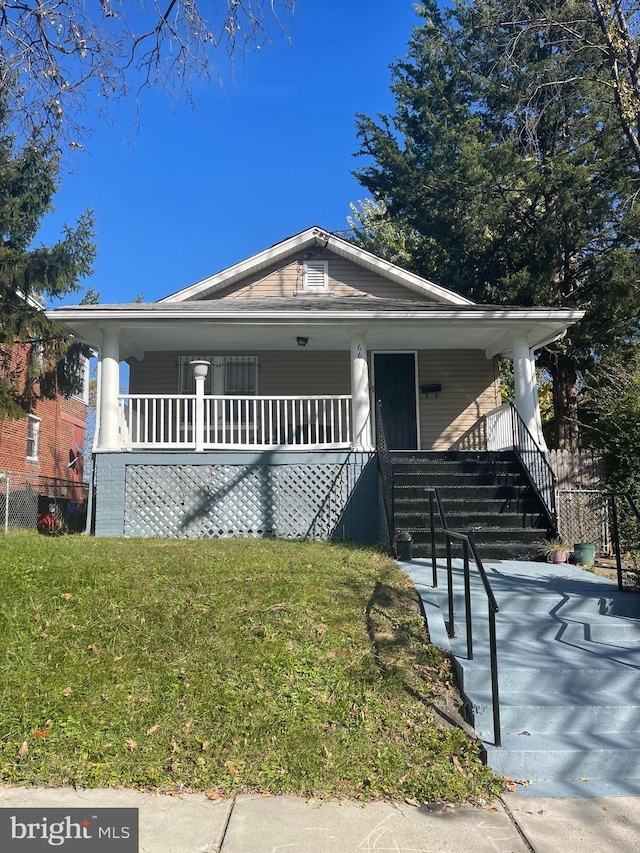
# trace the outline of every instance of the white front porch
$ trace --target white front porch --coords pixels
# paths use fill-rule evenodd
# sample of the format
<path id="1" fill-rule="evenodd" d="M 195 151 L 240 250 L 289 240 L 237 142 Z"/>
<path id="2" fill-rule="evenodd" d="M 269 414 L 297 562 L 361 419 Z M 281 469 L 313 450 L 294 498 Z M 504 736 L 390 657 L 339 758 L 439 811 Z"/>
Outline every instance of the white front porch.
<path id="1" fill-rule="evenodd" d="M 99 367 L 97 424 L 94 451 L 167 450 L 192 451 L 269 449 L 268 448 L 372 451 L 376 401 L 380 398 L 375 359 L 379 353 L 401 355 L 408 350 L 398 347 L 380 349 L 369 345 L 374 332 L 362 327 L 349 327 L 343 350 L 315 350 L 312 338 L 300 338 L 308 348 L 257 350 L 247 346 L 241 356 L 212 356 L 203 345 L 191 349 L 206 354 L 189 357 L 145 349 L 146 357 L 135 361 L 135 384 L 127 394 L 120 389 L 120 361 L 133 358 L 120 330 L 103 328 Z M 415 349 L 413 367 L 414 397 L 406 406 L 413 406 L 419 450 L 451 447 L 479 416 L 496 405 L 496 387 L 492 361 L 485 352 Z M 510 343 L 520 357 L 515 359 L 516 405 L 527 426 L 542 447 L 533 351 L 514 333 Z M 220 389 L 220 372 L 235 359 L 249 362 L 256 375 L 250 389 Z M 440 398 L 423 394 L 433 379 L 439 380 Z M 191 391 L 178 379 L 183 368 L 192 379 Z M 199 377 L 196 364 L 205 372 Z"/>

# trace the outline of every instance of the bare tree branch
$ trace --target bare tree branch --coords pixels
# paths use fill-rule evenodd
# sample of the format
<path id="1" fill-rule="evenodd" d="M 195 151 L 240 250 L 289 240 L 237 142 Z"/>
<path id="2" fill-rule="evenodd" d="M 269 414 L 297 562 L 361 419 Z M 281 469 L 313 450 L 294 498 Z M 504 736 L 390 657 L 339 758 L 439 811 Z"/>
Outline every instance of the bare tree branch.
<path id="1" fill-rule="evenodd" d="M 107 110 L 110 99 L 154 86 L 192 101 L 195 84 L 220 78 L 221 65 L 232 70 L 236 57 L 261 48 L 279 33 L 286 39 L 285 14 L 292 15 L 296 0 L 155 0 L 135 4 L 130 0 L 31 0 L 0 0 L 0 79 L 12 79 L 18 90 L 17 112 L 21 122 L 20 131 L 28 135 L 57 135 L 69 144 L 78 144 L 91 113 Z"/>

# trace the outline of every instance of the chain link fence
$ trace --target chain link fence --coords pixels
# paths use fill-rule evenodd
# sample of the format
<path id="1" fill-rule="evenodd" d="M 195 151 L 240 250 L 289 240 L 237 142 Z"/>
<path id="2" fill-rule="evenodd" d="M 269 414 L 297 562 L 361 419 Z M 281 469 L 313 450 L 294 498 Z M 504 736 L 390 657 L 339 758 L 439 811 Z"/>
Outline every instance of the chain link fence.
<path id="1" fill-rule="evenodd" d="M 5 471 L 0 473 L 0 524 L 5 533 L 14 528 L 39 529 L 43 532 L 54 532 L 61 530 L 82 531 L 85 526 L 88 489 L 88 484 L 74 481 Z"/>
<path id="2" fill-rule="evenodd" d="M 607 555 L 611 555 L 611 544 L 609 530 L 609 507 L 607 498 L 602 491 L 594 489 L 558 489 L 557 494 L 557 510 L 559 534 L 570 543 L 584 543 L 595 544 L 597 553 Z"/>

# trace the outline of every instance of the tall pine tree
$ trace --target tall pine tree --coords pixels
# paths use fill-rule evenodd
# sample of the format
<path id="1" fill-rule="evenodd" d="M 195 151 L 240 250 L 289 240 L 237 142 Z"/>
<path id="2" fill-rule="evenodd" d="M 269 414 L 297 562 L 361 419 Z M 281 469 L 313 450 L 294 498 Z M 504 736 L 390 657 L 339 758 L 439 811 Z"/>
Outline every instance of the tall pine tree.
<path id="1" fill-rule="evenodd" d="M 370 162 L 355 173 L 362 185 L 387 207 L 385 215 L 412 236 L 412 269 L 476 300 L 496 304 L 547 305 L 586 309 L 586 317 L 563 341 L 541 355 L 540 361 L 553 378 L 556 445 L 577 445 L 577 385 L 580 374 L 596 361 L 629 345 L 640 307 L 637 211 L 632 203 L 639 187 L 637 169 L 620 128 L 609 91 L 596 72 L 603 61 L 590 36 L 580 52 L 566 42 L 566 20 L 588 27 L 587 4 L 581 0 L 547 0 L 544 24 L 537 17 L 541 2 L 521 0 L 514 20 L 514 4 L 505 0 L 461 0 L 445 11 L 429 0 L 418 10 L 424 22 L 413 31 L 407 57 L 392 66 L 392 89 L 397 103 L 394 114 L 376 119 L 358 116 L 359 154 Z"/>
<path id="2" fill-rule="evenodd" d="M 95 253 L 92 215 L 85 213 L 74 227 L 66 227 L 61 239 L 52 246 L 33 245 L 43 217 L 50 209 L 57 186 L 58 162 L 55 145 L 33 138 L 20 146 L 7 130 L 11 123 L 11 91 L 4 85 L 0 89 L 0 313 L 0 417 L 18 417 L 29 412 L 39 397 L 53 398 L 59 393 L 73 393 L 77 382 L 80 348 L 66 341 L 56 326 L 46 317 L 43 308 L 48 301 L 57 299 L 80 288 L 80 280 L 91 272 Z M 26 358 L 17 357 L 18 351 L 26 353 Z"/>

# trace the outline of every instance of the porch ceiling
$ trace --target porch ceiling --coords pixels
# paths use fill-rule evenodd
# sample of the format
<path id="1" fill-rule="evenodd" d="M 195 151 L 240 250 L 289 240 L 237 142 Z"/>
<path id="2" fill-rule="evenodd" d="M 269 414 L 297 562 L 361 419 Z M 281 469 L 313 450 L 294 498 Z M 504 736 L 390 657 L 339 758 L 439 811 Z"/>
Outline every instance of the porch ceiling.
<path id="1" fill-rule="evenodd" d="M 511 355 L 512 334 L 526 335 L 532 349 L 562 334 L 567 327 L 582 317 L 582 312 L 557 309 L 516 309 L 487 306 L 446 307 L 396 303 L 372 308 L 368 305 L 334 304 L 332 310 L 319 309 L 314 305 L 302 305 L 296 310 L 268 310 L 264 304 L 250 307 L 239 300 L 232 306 L 214 302 L 173 306 L 168 304 L 113 306 L 76 306 L 57 309 L 48 313 L 66 333 L 98 349 L 102 346 L 102 329 L 115 327 L 120 331 L 120 358 L 144 358 L 144 351 L 279 350 L 298 350 L 296 337 L 308 337 L 307 350 L 349 350 L 351 337 L 350 330 L 356 327 L 367 331 L 367 346 L 370 350 L 463 349 L 482 350 L 488 358 L 498 354 Z"/>

